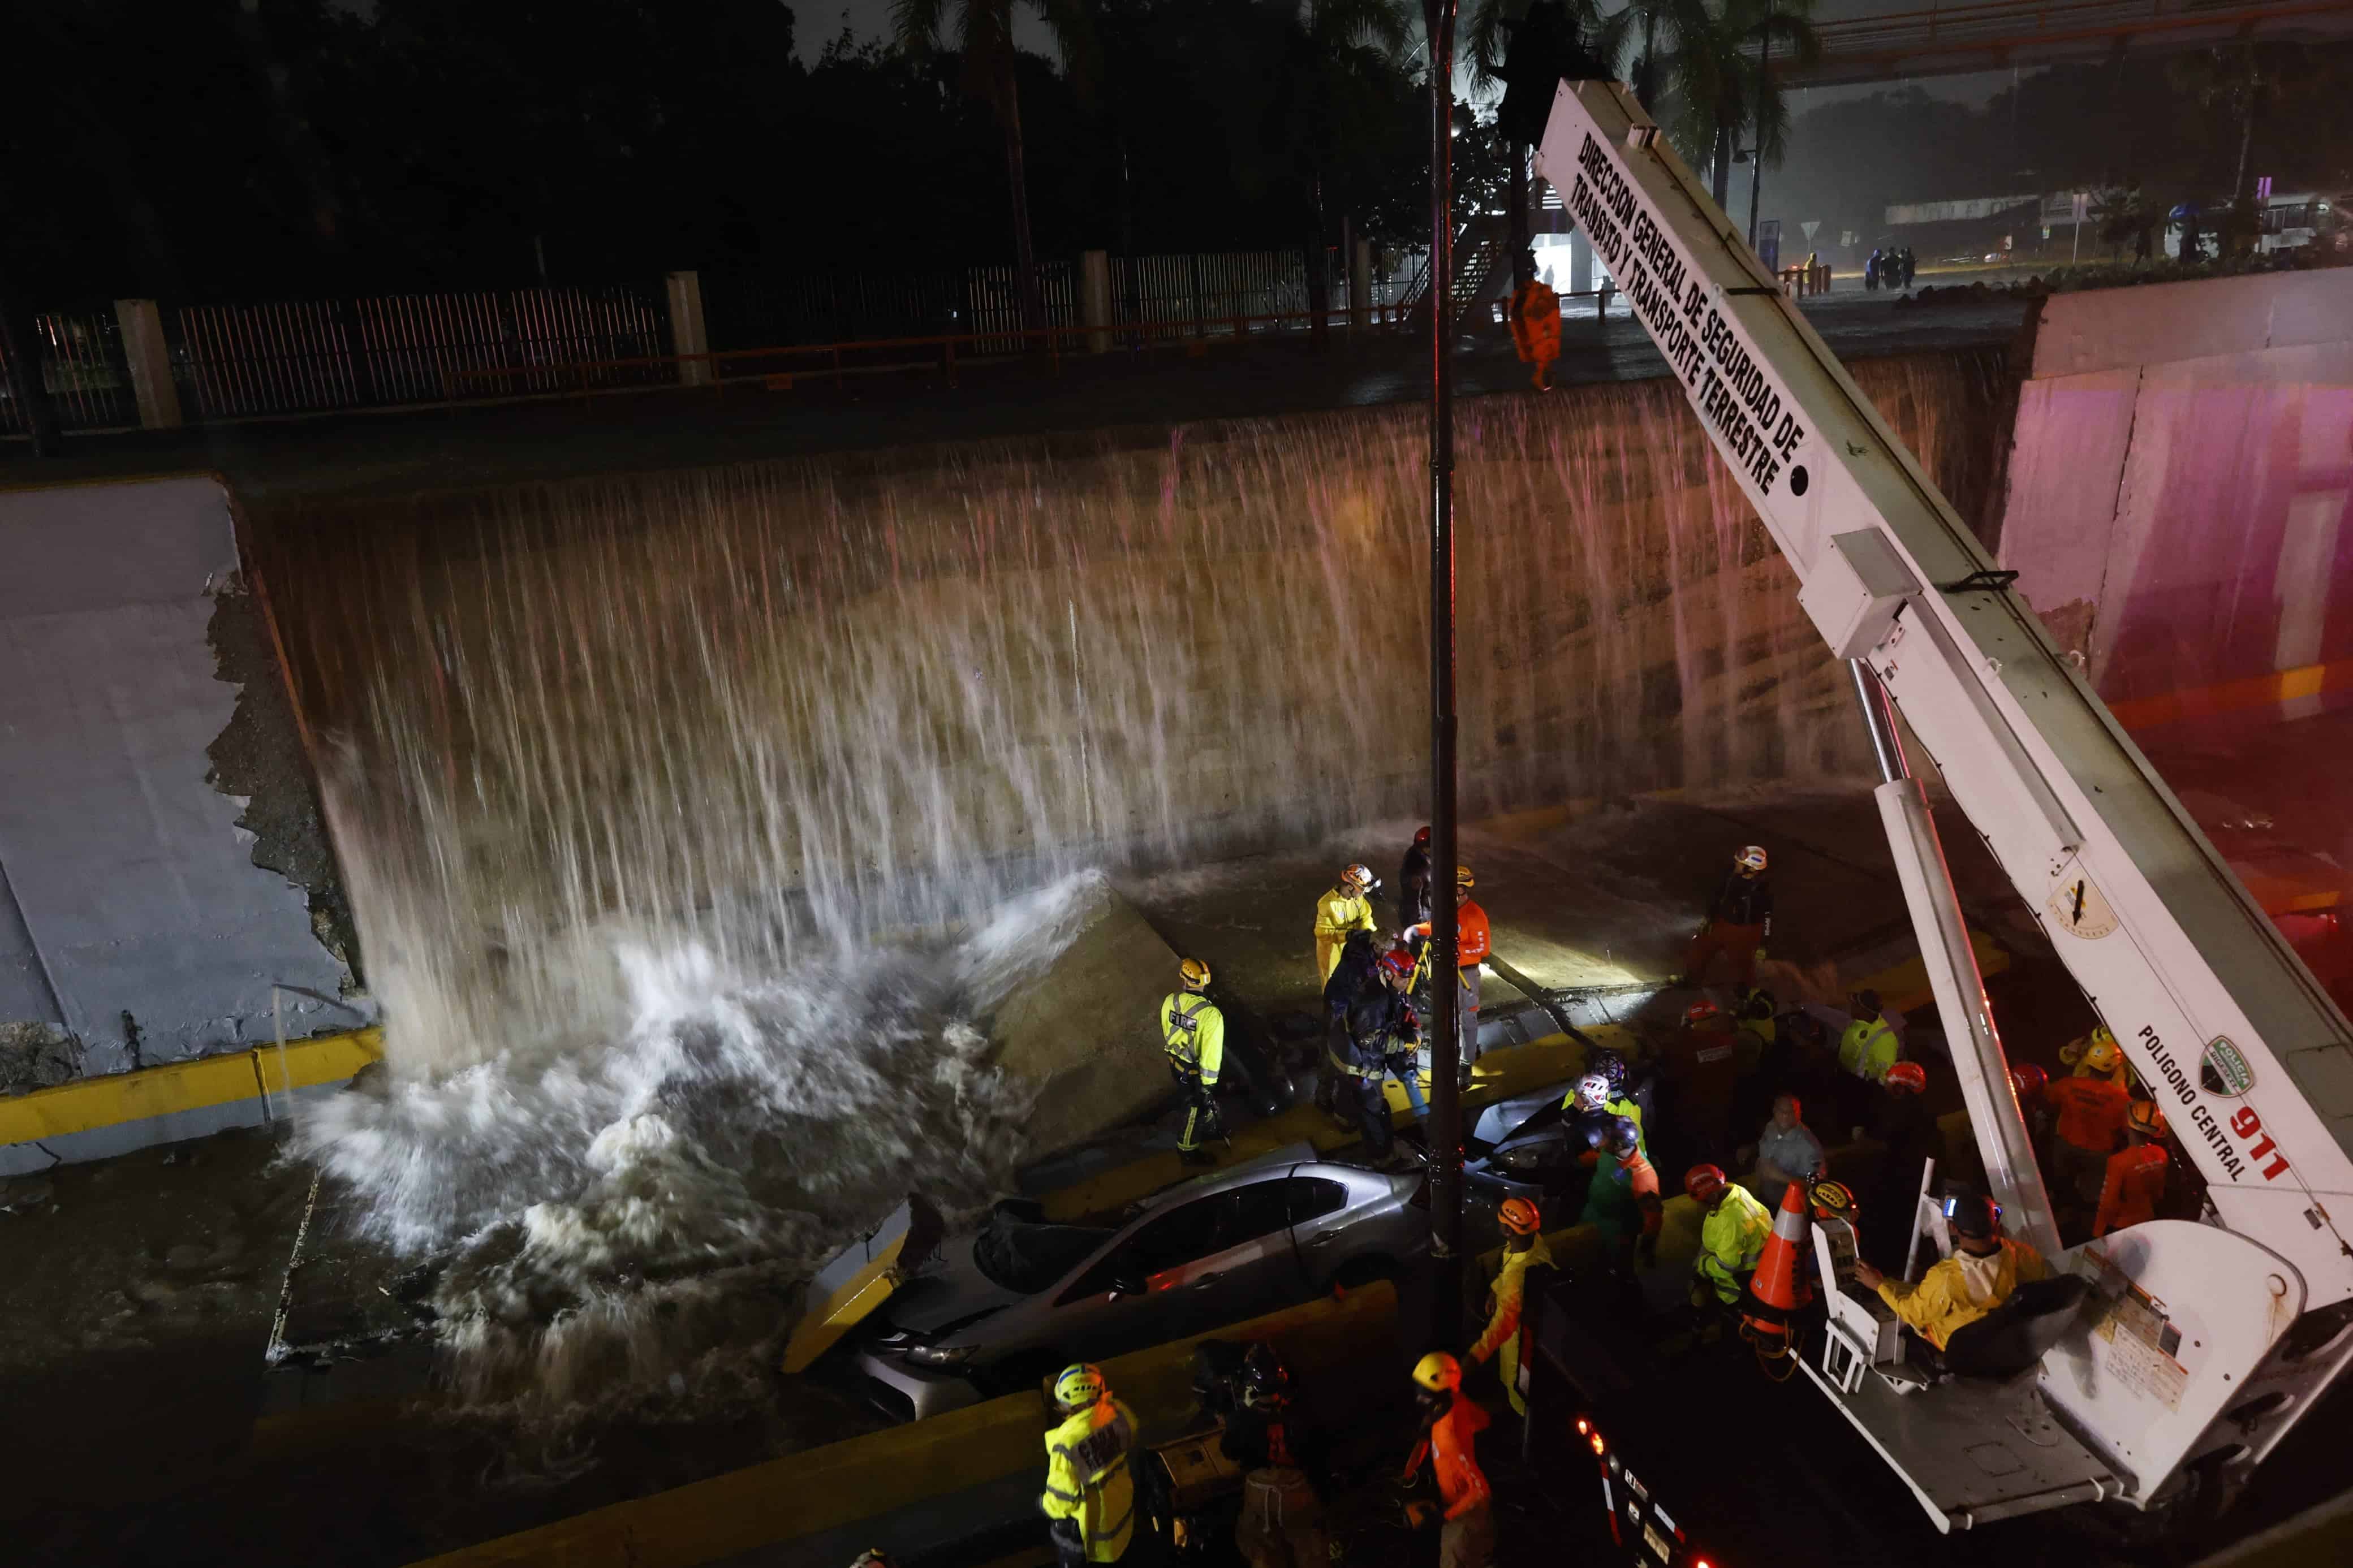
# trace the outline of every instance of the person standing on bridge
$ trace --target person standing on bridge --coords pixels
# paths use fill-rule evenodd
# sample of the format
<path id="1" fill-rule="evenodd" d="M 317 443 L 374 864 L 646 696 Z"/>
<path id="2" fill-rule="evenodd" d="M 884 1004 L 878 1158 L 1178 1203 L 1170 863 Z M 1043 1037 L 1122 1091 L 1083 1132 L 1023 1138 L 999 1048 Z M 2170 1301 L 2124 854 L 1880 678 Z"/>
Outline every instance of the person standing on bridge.
<path id="1" fill-rule="evenodd" d="M 1180 963 L 1180 991 L 1165 997 L 1159 1016 L 1168 1065 L 1186 1105 L 1185 1122 L 1177 1142 L 1181 1160 L 1187 1164 L 1209 1165 L 1215 1159 L 1201 1144 L 1206 1138 L 1224 1135 L 1214 1096 L 1224 1061 L 1224 1023 L 1220 1010 L 1204 994 L 1212 975 L 1207 963 L 1189 957 Z"/>
<path id="2" fill-rule="evenodd" d="M 1560 307 L 1558 295 L 1538 275 L 1534 250 L 1523 250 L 1514 263 L 1515 288 L 1507 311 L 1519 359 L 1533 364 L 1532 384 L 1538 392 L 1549 391 L 1549 374 L 1560 352 Z"/>
<path id="3" fill-rule="evenodd" d="M 1377 929 L 1368 894 L 1376 879 L 1368 868 L 1354 863 L 1344 868 L 1337 883 L 1318 899 L 1314 929 L 1319 986 L 1330 980 L 1349 933 L 1356 931 L 1373 931 Z"/>

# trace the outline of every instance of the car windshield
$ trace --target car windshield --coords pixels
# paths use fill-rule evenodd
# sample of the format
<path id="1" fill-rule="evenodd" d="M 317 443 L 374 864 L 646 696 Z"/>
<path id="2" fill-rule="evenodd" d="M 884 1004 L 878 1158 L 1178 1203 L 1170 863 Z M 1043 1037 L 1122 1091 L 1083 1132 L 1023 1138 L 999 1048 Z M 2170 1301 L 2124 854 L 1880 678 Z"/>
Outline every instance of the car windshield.
<path id="1" fill-rule="evenodd" d="M 998 1287 L 1029 1295 L 1047 1289 L 1116 1233 L 1103 1228 L 1031 1223 L 996 1214 L 976 1237 L 973 1259 L 983 1275 Z"/>

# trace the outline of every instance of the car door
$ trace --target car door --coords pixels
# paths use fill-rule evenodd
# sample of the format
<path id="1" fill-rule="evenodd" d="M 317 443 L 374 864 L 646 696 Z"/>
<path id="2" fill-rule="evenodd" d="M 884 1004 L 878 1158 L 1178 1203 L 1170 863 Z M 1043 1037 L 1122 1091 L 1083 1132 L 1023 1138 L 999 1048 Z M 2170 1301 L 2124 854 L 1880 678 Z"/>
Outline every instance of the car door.
<path id="1" fill-rule="evenodd" d="M 1166 1340 L 1184 1331 L 1178 1325 L 1192 1320 L 1217 1282 L 1213 1272 L 1190 1270 L 1219 1248 L 1232 1194 L 1223 1192 L 1202 1195 L 1155 1212 L 1136 1223 L 1059 1291 L 1041 1328 L 1045 1341 L 1071 1357 L 1102 1358 Z"/>

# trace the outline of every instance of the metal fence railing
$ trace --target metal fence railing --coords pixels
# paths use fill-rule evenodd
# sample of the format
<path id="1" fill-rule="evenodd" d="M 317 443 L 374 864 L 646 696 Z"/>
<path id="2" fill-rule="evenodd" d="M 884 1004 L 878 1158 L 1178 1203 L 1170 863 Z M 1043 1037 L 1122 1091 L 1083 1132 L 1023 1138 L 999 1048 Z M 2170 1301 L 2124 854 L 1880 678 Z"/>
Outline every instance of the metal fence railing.
<path id="1" fill-rule="evenodd" d="M 90 310 L 45 313 L 34 319 L 34 334 L 38 349 L 42 381 L 61 429 L 84 430 L 137 426 L 140 417 L 115 317 L 109 306 Z M 25 434 L 30 427 L 16 394 L 16 367 L 8 361 L 5 339 L 0 337 L 0 434 Z"/>
<path id="2" fill-rule="evenodd" d="M 611 362 L 650 359 L 668 353 L 664 309 L 651 290 L 617 287 L 374 297 L 343 301 L 183 308 L 174 314 L 174 364 L 190 418 L 214 419 L 445 401 L 467 397 L 653 384 L 659 373 Z M 585 382 L 576 367 L 592 363 L 602 367 Z"/>

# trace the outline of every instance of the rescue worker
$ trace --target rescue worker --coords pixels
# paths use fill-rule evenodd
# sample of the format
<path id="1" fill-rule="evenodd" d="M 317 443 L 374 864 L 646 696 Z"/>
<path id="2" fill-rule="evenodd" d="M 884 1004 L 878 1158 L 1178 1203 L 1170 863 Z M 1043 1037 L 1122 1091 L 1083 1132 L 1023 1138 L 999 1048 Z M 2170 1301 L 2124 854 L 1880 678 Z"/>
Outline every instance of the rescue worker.
<path id="1" fill-rule="evenodd" d="M 1491 1423 L 1485 1410 L 1461 1394 L 1461 1366 L 1454 1356 L 1433 1351 L 1418 1363 L 1413 1374 L 1423 1415 L 1423 1433 L 1407 1463 L 1402 1479 L 1410 1483 L 1427 1455 L 1431 1460 L 1443 1510 L 1419 1500 L 1408 1505 L 1408 1521 L 1418 1530 L 1442 1517 L 1439 1558 L 1440 1568 L 1489 1568 L 1494 1545 L 1490 1486 L 1475 1458 L 1475 1436 Z"/>
<path id="2" fill-rule="evenodd" d="M 1684 1190 L 1704 1211 L 1691 1289 L 1692 1303 L 1696 1308 L 1734 1307 L 1739 1303 L 1772 1230 L 1772 1214 L 1745 1188 L 1730 1183 L 1718 1166 L 1700 1163 L 1686 1173 Z"/>
<path id="3" fill-rule="evenodd" d="M 2129 1112 L 2132 1095 L 2125 1084 L 2097 1071 L 2049 1083 L 2042 1095 L 2055 1114 L 2051 1148 L 2062 1191 L 2055 1197 L 2083 1209 L 2095 1205 L 2105 1177 L 2108 1160 L 2116 1151 Z"/>
<path id="4" fill-rule="evenodd" d="M 1481 1365 L 1500 1355 L 1499 1372 L 1513 1408 L 1525 1417 L 1527 1409 L 1516 1382 L 1520 1359 L 1520 1329 L 1524 1319 L 1528 1271 L 1553 1267 L 1554 1259 L 1542 1235 L 1538 1205 L 1522 1197 L 1508 1197 L 1499 1207 L 1498 1219 L 1505 1239 L 1499 1271 L 1490 1288 L 1486 1300 L 1484 1331 L 1470 1351 L 1471 1359 Z"/>
<path id="5" fill-rule="evenodd" d="M 1430 849 L 1431 828 L 1426 825 L 1418 829 L 1401 864 L 1398 891 L 1400 930 L 1428 923 L 1431 917 L 1430 895 L 1431 869 Z"/>
<path id="6" fill-rule="evenodd" d="M 1332 1057 L 1332 1066 L 1343 1082 L 1342 1103 L 1354 1110 L 1369 1155 L 1377 1163 L 1388 1163 L 1395 1151 L 1389 1108 L 1382 1087 L 1392 1056 L 1418 1051 L 1417 1020 L 1404 995 L 1413 970 L 1413 960 L 1398 948 L 1382 959 L 1378 971 L 1383 983 L 1367 987 L 1351 1006 L 1343 1024 L 1344 1049 Z"/>
<path id="7" fill-rule="evenodd" d="M 1682 1136 L 1675 1149 L 1692 1161 L 1728 1159 L 1733 1153 L 1731 1117 L 1735 1097 L 1747 1065 L 1742 1052 L 1754 1045 L 1754 1036 L 1736 1029 L 1733 1021 L 1715 1002 L 1704 996 L 1686 1009 L 1679 1030 L 1656 1038 L 1663 1103 L 1660 1108 L 1664 1126 Z"/>
<path id="8" fill-rule="evenodd" d="M 1211 978 L 1208 964 L 1189 957 L 1180 962 L 1180 991 L 1165 997 L 1159 1015 L 1168 1065 L 1187 1107 L 1178 1145 L 1181 1159 L 1187 1164 L 1214 1164 L 1214 1157 L 1201 1146 L 1205 1138 L 1225 1135 L 1214 1096 L 1224 1061 L 1224 1023 L 1220 1010 L 1203 994 Z"/>
<path id="9" fill-rule="evenodd" d="M 1099 1367 L 1075 1363 L 1057 1375 L 1052 1395 L 1063 1420 L 1045 1436 L 1047 1486 L 1040 1499 L 1061 1567 L 1119 1562 L 1129 1547 L 1135 1522 L 1134 1479 L 1131 1466 L 1138 1426 L 1132 1413 L 1111 1394 Z"/>
<path id="10" fill-rule="evenodd" d="M 1508 308 L 1509 321 L 1519 359 L 1533 364 L 1532 384 L 1538 392 L 1549 391 L 1549 373 L 1560 352 L 1560 305 L 1557 294 L 1538 277 L 1534 250 L 1523 250 L 1514 265 L 1516 285 Z"/>
<path id="11" fill-rule="evenodd" d="M 2108 1160 L 2092 1234 L 2095 1239 L 2114 1230 L 2155 1219 L 2164 1194 L 2170 1161 L 2163 1143 L 2168 1130 L 2164 1117 L 2153 1102 L 2142 1100 L 2131 1104 L 2126 1121 L 2127 1146 Z"/>
<path id="12" fill-rule="evenodd" d="M 2049 1170 L 2053 1163 L 2049 1148 L 2053 1114 L 2047 1097 L 2048 1073 L 2041 1065 L 2029 1063 L 2011 1068 L 2009 1075 L 2040 1169 Z"/>
<path id="13" fill-rule="evenodd" d="M 1588 1059 L 1584 1071 L 1573 1082 L 1563 1104 L 1566 1120 L 1591 1125 L 1595 1132 L 1588 1146 L 1598 1151 L 1604 1143 L 1610 1123 L 1621 1119 L 1632 1122 L 1642 1154 L 1649 1154 L 1641 1106 L 1624 1091 L 1625 1062 L 1614 1051 L 1595 1051 Z"/>
<path id="14" fill-rule="evenodd" d="M 1331 1062 L 1346 1055 L 1345 1019 L 1348 1010 L 1367 987 L 1379 984 L 1377 970 L 1382 953 L 1373 932 L 1359 930 L 1349 932 L 1338 962 L 1324 984 L 1323 995 L 1326 1022 L 1324 1054 L 1318 1058 L 1315 1096 L 1316 1106 L 1345 1129 L 1356 1126 L 1353 1108 L 1343 1111 L 1342 1078 L 1332 1069 Z"/>
<path id="15" fill-rule="evenodd" d="M 1479 1055 L 1478 1016 L 1481 967 L 1492 950 L 1492 929 L 1486 911 L 1470 897 L 1476 881 L 1471 868 L 1459 864 L 1455 869 L 1458 934 L 1458 1007 L 1459 1071 L 1461 1087 L 1470 1086 L 1472 1066 Z M 1431 927 L 1426 923 L 1415 927 L 1409 934 L 1419 939 L 1423 969 L 1416 979 L 1426 978 Z"/>
<path id="16" fill-rule="evenodd" d="M 1319 985 L 1331 979 L 1348 933 L 1356 931 L 1370 932 L 1377 930 L 1368 894 L 1375 879 L 1369 868 L 1358 863 L 1345 868 L 1336 885 L 1318 899 L 1314 926 Z"/>
<path id="17" fill-rule="evenodd" d="M 1641 1149 L 1640 1130 L 1631 1119 L 1615 1118 L 1605 1131 L 1600 1152 L 1607 1163 L 1597 1164 L 1577 1223 L 1596 1226 L 1612 1268 L 1622 1276 L 1631 1277 L 1630 1262 L 1639 1261 L 1645 1268 L 1654 1264 L 1656 1245 L 1662 1219 L 1662 1205 L 1656 1171 Z"/>
<path id="18" fill-rule="evenodd" d="M 1398 993 L 1404 1005 L 1406 1024 L 1416 1026 L 1416 1032 L 1399 1036 L 1393 1029 L 1385 1065 L 1388 1076 L 1398 1079 L 1410 1111 L 1419 1120 L 1426 1120 L 1430 1112 L 1422 1092 L 1418 1020 L 1411 1005 L 1410 989 L 1419 966 L 1413 955 L 1400 944 L 1377 961 L 1377 978 Z"/>
<path id="19" fill-rule="evenodd" d="M 1868 1263 L 1857 1260 L 1854 1276 L 1864 1288 L 1875 1290 L 1902 1321 L 1941 1352 L 1954 1332 L 1992 1311 L 2010 1297 L 2019 1284 L 2049 1277 L 2048 1265 L 2032 1247 L 2000 1236 L 1997 1211 L 1989 1199 L 1972 1194 L 1957 1201 L 1949 1223 L 1957 1243 L 1955 1254 L 1931 1266 L 1916 1286 L 1892 1279 Z"/>
<path id="20" fill-rule="evenodd" d="M 1796 1094 L 1785 1093 L 1775 1098 L 1770 1118 L 1747 1152 L 1753 1154 L 1756 1163 L 1743 1184 L 1769 1208 L 1778 1208 L 1791 1182 L 1810 1183 L 1826 1173 L 1826 1158 L 1820 1142 L 1802 1119 L 1802 1102 Z"/>
<path id="21" fill-rule="evenodd" d="M 1773 902 L 1766 850 L 1751 844 L 1736 854 L 1733 867 L 1710 904 L 1706 923 L 1694 937 L 1687 960 L 1684 983 L 1693 986 L 1705 986 L 1713 963 L 1720 954 L 1730 962 L 1736 984 L 1751 984 L 1770 933 Z"/>
<path id="22" fill-rule="evenodd" d="M 1235 1533 L 1235 1547 L 1250 1568 L 1325 1568 L 1329 1559 L 1323 1500 L 1299 1455 L 1302 1435 L 1295 1423 L 1290 1373 L 1270 1344 L 1262 1341 L 1252 1344 L 1244 1360 L 1236 1410 L 1226 1422 L 1220 1448 L 1244 1469 L 1242 1499 Z"/>
<path id="23" fill-rule="evenodd" d="M 1927 1080 L 1925 1067 L 1915 1062 L 1898 1062 L 1890 1068 L 1868 1130 L 1871 1137 L 1885 1149 L 1862 1206 L 1863 1252 L 1883 1267 L 1899 1266 L 1907 1248 L 1926 1159 L 1942 1157 L 1942 1134 L 1924 1099 Z"/>

